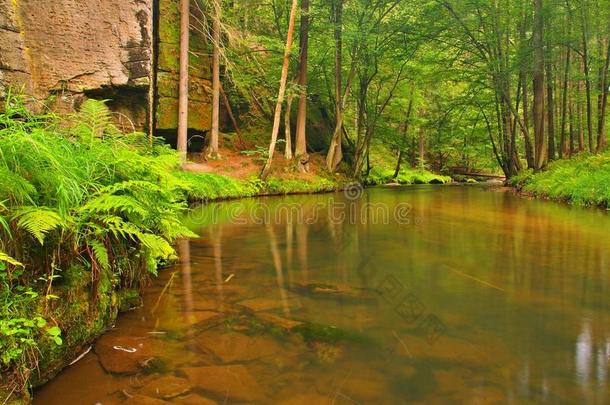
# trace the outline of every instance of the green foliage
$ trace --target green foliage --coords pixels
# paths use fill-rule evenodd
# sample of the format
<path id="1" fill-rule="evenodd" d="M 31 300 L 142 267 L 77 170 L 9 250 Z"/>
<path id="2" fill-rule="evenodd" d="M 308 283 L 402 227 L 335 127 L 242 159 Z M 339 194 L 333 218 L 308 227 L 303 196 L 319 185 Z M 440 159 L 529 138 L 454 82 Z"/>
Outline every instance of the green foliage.
<path id="1" fill-rule="evenodd" d="M 610 153 L 600 155 L 582 155 L 569 160 L 562 160 L 551 163 L 546 171 L 534 174 L 526 173 L 510 181 L 515 185 L 521 184 L 524 191 L 540 196 L 567 201 L 576 205 L 585 205 L 610 207 Z"/>
<path id="2" fill-rule="evenodd" d="M 252 196 L 258 191 L 254 185 L 247 182 L 242 182 L 232 178 L 216 174 L 202 173 L 180 172 L 175 175 L 183 181 L 186 190 L 190 199 L 202 201 L 224 199 Z"/>
<path id="3" fill-rule="evenodd" d="M 145 135 L 140 133 L 123 134 L 112 125 L 110 113 L 104 102 L 89 100 L 84 103 L 80 112 L 69 116 L 31 115 L 18 98 L 9 98 L 0 117 L 0 354 L 0 368 L 11 367 L 25 376 L 38 362 L 39 344 L 47 339 L 57 345 L 62 345 L 62 325 L 63 319 L 57 318 L 58 324 L 49 326 L 50 301 L 57 298 L 53 293 L 55 281 L 74 264 L 81 263 L 92 273 L 86 279 L 92 280 L 93 295 L 109 295 L 118 282 L 129 286 L 156 273 L 158 264 L 174 257 L 173 241 L 177 238 L 195 236 L 181 222 L 182 213 L 187 209 L 187 197 L 191 191 L 200 196 L 217 197 L 211 193 L 223 181 L 219 176 L 210 184 L 200 177 L 189 177 L 180 172 L 178 154 L 156 140 L 151 145 Z M 109 312 L 108 303 L 98 307 Z M 128 263 L 124 263 L 123 257 L 129 257 Z M 204 182 L 209 188 L 200 187 Z"/>
<path id="4" fill-rule="evenodd" d="M 388 184 L 393 182 L 406 185 L 413 184 L 445 184 L 451 182 L 451 178 L 447 176 L 438 175 L 426 170 L 414 169 L 401 169 L 397 177 L 394 179 L 394 170 L 374 167 L 365 179 L 365 183 L 368 185 L 381 185 Z"/>
<path id="5" fill-rule="evenodd" d="M 270 177 L 265 181 L 264 186 L 265 191 L 270 194 L 310 193 L 314 193 L 334 190 L 338 187 L 336 183 L 323 177 L 319 177 L 315 177 L 307 180 L 301 179 L 283 179 L 275 177 Z"/>

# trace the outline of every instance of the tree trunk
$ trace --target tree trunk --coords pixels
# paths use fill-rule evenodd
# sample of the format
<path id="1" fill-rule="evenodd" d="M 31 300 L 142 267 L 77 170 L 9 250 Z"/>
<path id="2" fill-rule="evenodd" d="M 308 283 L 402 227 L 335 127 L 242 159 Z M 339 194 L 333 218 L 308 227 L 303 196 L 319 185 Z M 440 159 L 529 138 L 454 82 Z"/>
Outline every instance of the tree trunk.
<path id="1" fill-rule="evenodd" d="M 292 150 L 292 146 L 291 123 L 291 115 L 293 95 L 289 94 L 287 98 L 286 105 L 285 118 L 284 123 L 285 121 L 285 153 L 284 155 L 286 160 L 292 160 L 293 155 Z"/>
<path id="2" fill-rule="evenodd" d="M 180 5 L 180 14 L 181 18 L 180 31 L 179 90 L 179 112 L 178 121 L 177 148 L 182 164 L 186 164 L 187 150 L 188 118 L 189 90 L 189 57 L 190 13 L 190 0 L 181 0 Z"/>
<path id="3" fill-rule="evenodd" d="M 426 145 L 425 134 L 424 130 L 422 126 L 420 126 L 419 135 L 419 155 L 418 168 L 421 170 L 425 168 L 425 152 L 426 154 L 425 147 Z"/>
<path id="4" fill-rule="evenodd" d="M 571 48 L 568 47 L 566 54 L 565 67 L 563 82 L 562 104 L 561 113 L 561 127 L 560 142 L 559 155 L 560 159 L 564 158 L 564 155 L 568 152 L 566 142 L 566 123 L 568 112 L 568 104 L 569 82 L 569 77 L 571 57 Z M 570 140 L 571 144 L 570 149 L 572 148 L 572 143 L 573 141 L 572 134 Z M 571 114 L 570 119 L 571 121 Z"/>
<path id="5" fill-rule="evenodd" d="M 326 164 L 329 171 L 334 172 L 339 163 L 342 159 L 342 129 L 344 117 L 343 110 L 343 96 L 342 73 L 342 24 L 343 0 L 333 0 L 333 22 L 335 27 L 334 31 L 335 49 L 335 129 L 329 147 Z"/>
<path id="6" fill-rule="evenodd" d="M 221 7 L 220 0 L 213 0 L 213 26 L 212 39 L 213 45 L 212 68 L 212 123 L 207 153 L 207 157 L 215 159 L 219 157 L 219 136 L 220 96 L 220 90 L 221 86 L 220 77 L 220 58 L 221 20 Z"/>
<path id="7" fill-rule="evenodd" d="M 535 19 L 533 33 L 534 59 L 533 88 L 534 96 L 533 109 L 534 131 L 535 161 L 535 169 L 540 170 L 546 163 L 545 133 L 544 128 L 545 119 L 544 114 L 544 57 L 543 34 L 544 24 L 542 12 L 542 0 L 535 0 Z"/>
<path id="8" fill-rule="evenodd" d="M 306 122 L 307 120 L 307 97 L 308 93 L 307 89 L 308 81 L 308 48 L 309 26 L 309 0 L 302 0 L 301 5 L 300 38 L 299 73 L 298 78 L 298 82 L 300 89 L 297 112 L 296 133 L 296 143 L 295 154 L 297 158 L 299 171 L 304 172 L 309 172 L 309 158 L 307 152 Z"/>
<path id="9" fill-rule="evenodd" d="M 403 152 L 406 145 L 411 119 L 412 114 L 413 100 L 414 96 L 412 94 L 409 100 L 406 119 L 404 125 L 402 142 L 400 143 L 398 156 L 397 163 L 393 177 L 395 179 L 398 177 L 401 167 L 403 156 Z"/>
<path id="10" fill-rule="evenodd" d="M 602 151 L 606 144 L 606 116 L 608 96 L 608 89 L 609 85 L 608 81 L 608 77 L 610 65 L 610 40 L 608 40 L 606 55 L 600 82 L 601 91 L 599 96 L 598 121 L 598 134 L 597 151 L 598 153 Z"/>
<path id="11" fill-rule="evenodd" d="M 583 6 L 582 13 L 582 56 L 585 79 L 586 105 L 587 132 L 588 138 L 589 151 L 593 152 L 594 148 L 593 143 L 592 110 L 591 91 L 590 69 L 589 62 L 588 41 L 588 37 L 587 33 L 588 27 L 586 12 Z"/>
<path id="12" fill-rule="evenodd" d="M 270 145 L 268 154 L 268 158 L 261 174 L 261 178 L 266 178 L 272 164 L 275 151 L 280 124 L 281 119 L 282 105 L 284 101 L 290 58 L 290 54 L 292 46 L 295 22 L 298 4 L 298 0 L 293 0 L 292 3 L 287 34 L 286 44 L 283 61 L 283 65 L 281 75 L 277 102 L 276 104 Z"/>
<path id="13" fill-rule="evenodd" d="M 528 85 L 525 71 L 523 75 L 522 90 L 523 120 L 523 124 L 526 129 L 529 128 L 529 102 Z M 529 132 L 529 130 L 522 129 L 524 139 L 525 149 L 525 153 L 528 169 L 534 169 L 535 163 L 533 147 Z"/>
<path id="14" fill-rule="evenodd" d="M 554 96 L 554 84 L 552 72 L 552 66 L 550 62 L 546 64 L 547 86 L 547 117 L 548 139 L 548 159 L 552 161 L 555 159 L 555 116 L 554 111 L 555 107 Z"/>

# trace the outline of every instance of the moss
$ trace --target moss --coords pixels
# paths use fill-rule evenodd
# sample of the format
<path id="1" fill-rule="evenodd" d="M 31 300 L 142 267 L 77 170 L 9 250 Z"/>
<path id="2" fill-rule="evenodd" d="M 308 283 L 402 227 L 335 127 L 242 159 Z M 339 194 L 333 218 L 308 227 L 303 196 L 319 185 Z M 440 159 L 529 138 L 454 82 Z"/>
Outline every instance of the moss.
<path id="1" fill-rule="evenodd" d="M 0 400 L 2 400 L 3 405 L 27 405 L 31 403 L 31 398 L 29 393 L 26 389 L 22 392 L 15 392 L 18 390 L 9 389 L 5 389 L 0 386 Z"/>
<path id="2" fill-rule="evenodd" d="M 30 382 L 31 386 L 39 386 L 52 378 L 77 354 L 87 345 L 104 332 L 113 324 L 118 314 L 118 302 L 115 291 L 116 280 L 110 271 L 101 271 L 95 299 L 91 297 L 90 291 L 91 285 L 91 271 L 82 266 L 73 265 L 64 274 L 61 286 L 57 288 L 56 294 L 61 298 L 55 301 L 55 305 L 51 310 L 62 332 L 63 345 L 58 346 L 49 339 L 45 339 L 39 342 L 39 348 L 41 353 L 39 367 L 40 373 L 35 372 L 31 375 Z"/>
<path id="3" fill-rule="evenodd" d="M 160 97 L 157 112 L 157 129 L 176 129 L 178 125 L 178 99 L 165 97 Z M 189 109 L 188 124 L 189 128 L 204 131 L 211 129 L 211 106 L 209 103 L 197 102 L 196 101 L 189 104 Z"/>
<path id="4" fill-rule="evenodd" d="M 124 289 L 117 292 L 118 306 L 120 312 L 125 312 L 143 305 L 143 301 L 141 296 L 138 290 L 134 289 Z"/>

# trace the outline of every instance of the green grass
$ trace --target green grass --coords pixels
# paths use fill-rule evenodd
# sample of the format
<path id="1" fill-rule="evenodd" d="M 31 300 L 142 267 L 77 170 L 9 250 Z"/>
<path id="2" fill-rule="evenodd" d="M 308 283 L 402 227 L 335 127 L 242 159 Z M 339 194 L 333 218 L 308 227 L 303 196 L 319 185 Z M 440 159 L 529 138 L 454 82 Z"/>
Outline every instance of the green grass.
<path id="1" fill-rule="evenodd" d="M 510 184 L 517 187 L 526 192 L 542 197 L 566 201 L 576 205 L 610 207 L 610 153 L 596 155 L 581 155 L 569 160 L 563 160 L 552 162 L 545 171 L 537 173 L 525 172 L 511 179 Z"/>

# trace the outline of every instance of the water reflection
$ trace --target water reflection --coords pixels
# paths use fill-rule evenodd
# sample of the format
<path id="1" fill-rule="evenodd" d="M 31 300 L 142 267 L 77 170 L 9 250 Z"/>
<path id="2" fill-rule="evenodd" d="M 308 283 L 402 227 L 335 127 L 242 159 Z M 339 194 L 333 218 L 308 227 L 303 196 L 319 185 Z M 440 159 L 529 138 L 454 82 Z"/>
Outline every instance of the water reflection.
<path id="1" fill-rule="evenodd" d="M 544 202 L 522 200 L 510 194 L 463 187 L 370 189 L 358 200 L 345 199 L 341 194 L 248 200 L 213 204 L 194 214 L 192 226 L 203 238 L 178 242 L 180 283 L 172 282 L 171 268 L 147 291 L 145 308 L 125 314 L 118 322 L 117 338 L 146 337 L 154 330 L 162 351 L 151 354 L 163 360 L 163 370 L 138 371 L 144 380 L 153 382 L 168 376 L 188 382 L 189 393 L 166 399 L 178 403 L 194 396 L 210 398 L 218 402 L 295 403 L 465 403 L 602 403 L 608 400 L 608 368 L 610 358 L 608 260 L 610 218 L 604 213 Z M 98 401 L 126 401 L 126 395 L 154 395 L 125 378 L 96 372 L 94 381 L 88 387 Z M 63 375 L 39 392 L 38 403 L 54 404 L 66 389 L 74 389 Z M 218 380 L 226 370 L 230 376 L 240 376 L 241 385 L 228 392 L 225 386 L 233 380 Z M 435 339 L 430 339 L 430 319 L 436 319 L 444 329 Z M 343 204 L 344 216 L 326 209 Z"/>

